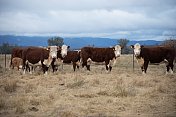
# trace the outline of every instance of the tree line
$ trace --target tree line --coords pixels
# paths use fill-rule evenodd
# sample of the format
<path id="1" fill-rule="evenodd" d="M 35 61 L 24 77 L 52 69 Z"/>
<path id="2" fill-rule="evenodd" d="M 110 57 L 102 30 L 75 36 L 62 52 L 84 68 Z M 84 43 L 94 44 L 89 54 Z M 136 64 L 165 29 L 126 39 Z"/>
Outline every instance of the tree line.
<path id="1" fill-rule="evenodd" d="M 131 46 L 127 46 L 129 42 L 129 40 L 127 39 L 119 39 L 117 42 L 117 44 L 121 45 L 122 47 L 123 45 L 122 54 L 131 54 L 133 50 L 129 47 Z M 54 37 L 50 38 L 47 40 L 48 46 L 60 46 L 64 44 L 64 39 L 61 37 Z M 11 45 L 8 43 L 3 43 L 0 47 L 0 54 L 10 54 L 13 48 L 18 47 L 20 46 L 16 45 Z M 176 49 L 176 39 L 170 38 L 171 39 L 167 39 L 162 42 L 161 45 L 166 46 L 168 46 Z"/>

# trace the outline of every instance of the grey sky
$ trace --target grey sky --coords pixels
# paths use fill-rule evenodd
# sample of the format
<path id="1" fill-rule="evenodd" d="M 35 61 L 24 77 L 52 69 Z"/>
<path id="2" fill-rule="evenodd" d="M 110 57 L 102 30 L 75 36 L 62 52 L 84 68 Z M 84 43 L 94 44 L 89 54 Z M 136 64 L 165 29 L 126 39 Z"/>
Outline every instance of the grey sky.
<path id="1" fill-rule="evenodd" d="M 0 34 L 7 34 L 30 35 L 48 35 L 71 36 L 82 36 L 105 37 L 114 38 L 143 39 L 151 39 L 162 40 L 176 34 L 176 0 L 0 0 Z"/>

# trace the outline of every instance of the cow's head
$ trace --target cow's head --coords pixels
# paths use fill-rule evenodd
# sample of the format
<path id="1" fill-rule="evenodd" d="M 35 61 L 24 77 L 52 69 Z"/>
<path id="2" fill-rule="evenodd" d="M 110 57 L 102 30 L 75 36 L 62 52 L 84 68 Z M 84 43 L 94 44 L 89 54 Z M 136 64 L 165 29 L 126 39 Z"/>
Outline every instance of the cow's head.
<path id="1" fill-rule="evenodd" d="M 67 54 L 67 52 L 70 47 L 71 46 L 63 45 L 59 48 L 61 48 L 61 56 L 64 58 Z"/>
<path id="2" fill-rule="evenodd" d="M 114 53 L 115 53 L 115 57 L 120 57 L 121 53 L 121 46 L 119 45 L 117 45 L 113 47 Z"/>
<path id="3" fill-rule="evenodd" d="M 141 48 L 144 46 L 139 44 L 139 43 L 134 44 L 136 45 L 131 45 L 131 48 L 135 49 L 134 50 L 134 54 L 137 58 L 138 57 L 140 56 Z"/>
<path id="4" fill-rule="evenodd" d="M 60 47 L 54 46 L 49 46 L 48 48 L 50 57 L 53 58 L 57 58 L 57 52 L 59 48 Z"/>

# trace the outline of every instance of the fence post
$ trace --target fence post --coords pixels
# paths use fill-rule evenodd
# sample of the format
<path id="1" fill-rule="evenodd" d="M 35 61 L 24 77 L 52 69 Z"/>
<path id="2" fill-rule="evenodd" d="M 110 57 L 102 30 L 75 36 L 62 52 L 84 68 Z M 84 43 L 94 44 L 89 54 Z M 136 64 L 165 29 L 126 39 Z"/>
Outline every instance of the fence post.
<path id="1" fill-rule="evenodd" d="M 6 52 L 5 54 L 5 69 L 6 67 Z"/>
<path id="2" fill-rule="evenodd" d="M 133 73 L 134 71 L 134 50 L 133 52 Z"/>

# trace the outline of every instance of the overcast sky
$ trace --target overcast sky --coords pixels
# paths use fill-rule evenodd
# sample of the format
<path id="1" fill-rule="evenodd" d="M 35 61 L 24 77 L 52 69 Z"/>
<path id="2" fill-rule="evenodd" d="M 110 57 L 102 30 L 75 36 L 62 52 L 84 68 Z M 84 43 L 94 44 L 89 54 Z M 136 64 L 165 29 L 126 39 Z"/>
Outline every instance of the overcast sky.
<path id="1" fill-rule="evenodd" d="M 117 39 L 120 38 L 125 38 L 134 40 L 139 39 L 143 40 L 146 39 L 150 39 L 163 40 L 171 36 L 176 36 L 176 0 L 0 0 L 0 34 L 32 35 L 55 35 L 67 37 L 69 36 L 74 37 L 72 36 L 81 37 L 85 36 L 96 37 L 105 37 Z"/>

